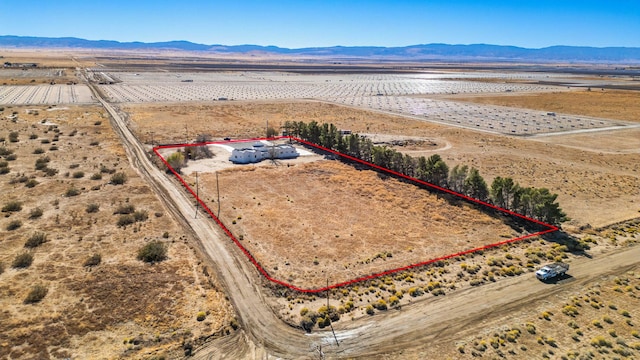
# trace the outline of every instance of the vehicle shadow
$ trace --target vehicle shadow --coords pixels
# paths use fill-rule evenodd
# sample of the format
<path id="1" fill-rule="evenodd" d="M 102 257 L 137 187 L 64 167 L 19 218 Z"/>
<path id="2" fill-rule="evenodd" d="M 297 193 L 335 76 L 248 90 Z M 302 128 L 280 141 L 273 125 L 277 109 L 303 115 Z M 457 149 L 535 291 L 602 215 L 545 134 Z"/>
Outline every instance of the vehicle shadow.
<path id="1" fill-rule="evenodd" d="M 547 284 L 561 284 L 570 282 L 575 281 L 574 277 L 570 275 L 565 273 L 565 274 L 557 276 L 553 278 L 545 280 L 538 280 L 541 282 Z"/>

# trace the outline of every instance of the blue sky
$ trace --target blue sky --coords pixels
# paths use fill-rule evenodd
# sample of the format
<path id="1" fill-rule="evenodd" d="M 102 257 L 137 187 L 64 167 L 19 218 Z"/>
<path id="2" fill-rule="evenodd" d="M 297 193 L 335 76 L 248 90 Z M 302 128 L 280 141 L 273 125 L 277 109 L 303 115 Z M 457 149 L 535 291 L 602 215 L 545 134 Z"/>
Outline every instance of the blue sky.
<path id="1" fill-rule="evenodd" d="M 63 37 L 69 36 L 95 40 L 139 41 L 148 42 L 183 40 L 206 44 L 239 45 L 243 44 L 272 45 L 291 48 L 340 45 L 345 46 L 401 46 L 432 43 L 463 44 L 475 44 L 480 43 L 538 48 L 555 45 L 593 46 L 597 47 L 616 46 L 640 47 L 640 0 L 537 0 L 486 0 L 482 1 L 460 0 L 423 0 L 419 1 L 349 0 L 252 1 L 232 0 L 158 0 L 154 1 L 140 0 L 44 0 L 14 1 L 6 0 L 0 6 L 0 35 Z"/>

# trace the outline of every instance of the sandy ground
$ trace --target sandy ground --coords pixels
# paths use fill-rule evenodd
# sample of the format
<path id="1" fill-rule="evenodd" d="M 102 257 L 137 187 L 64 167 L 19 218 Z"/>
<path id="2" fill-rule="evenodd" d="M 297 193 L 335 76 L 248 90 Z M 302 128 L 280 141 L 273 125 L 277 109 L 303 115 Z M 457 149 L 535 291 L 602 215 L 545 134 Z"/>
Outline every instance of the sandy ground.
<path id="1" fill-rule="evenodd" d="M 502 219 L 492 217 L 465 204 L 452 205 L 448 201 L 419 188 L 390 178 L 382 179 L 373 170 L 358 170 L 337 161 L 326 160 L 292 167 L 286 160 L 276 166 L 240 167 L 218 173 L 221 196 L 221 219 L 228 226 L 272 276 L 302 288 L 316 288 L 324 286 L 329 275 L 332 283 L 342 282 L 366 275 L 425 261 L 442 256 L 518 236 L 518 232 L 503 223 Z M 199 174 L 200 192 L 210 208 L 216 210 L 216 177 L 212 174 Z M 195 183 L 194 176 L 187 176 L 187 182 Z"/>

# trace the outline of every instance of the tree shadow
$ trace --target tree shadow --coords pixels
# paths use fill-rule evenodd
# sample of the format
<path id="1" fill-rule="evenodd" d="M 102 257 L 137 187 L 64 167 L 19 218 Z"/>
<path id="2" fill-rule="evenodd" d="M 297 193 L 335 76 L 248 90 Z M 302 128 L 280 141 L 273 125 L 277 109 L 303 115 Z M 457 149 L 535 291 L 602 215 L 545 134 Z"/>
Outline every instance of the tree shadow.
<path id="1" fill-rule="evenodd" d="M 554 232 L 541 235 L 542 238 L 546 241 L 553 242 L 567 247 L 568 252 L 574 255 L 584 257 L 591 259 L 592 255 L 586 252 L 590 247 L 586 242 L 561 230 L 559 230 Z"/>

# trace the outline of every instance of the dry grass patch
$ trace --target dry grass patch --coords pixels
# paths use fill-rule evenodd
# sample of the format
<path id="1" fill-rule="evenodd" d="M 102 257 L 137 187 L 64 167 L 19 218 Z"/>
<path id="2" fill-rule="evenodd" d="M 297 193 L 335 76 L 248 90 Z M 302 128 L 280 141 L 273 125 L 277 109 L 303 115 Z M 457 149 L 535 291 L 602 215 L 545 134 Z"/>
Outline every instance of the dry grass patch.
<path id="1" fill-rule="evenodd" d="M 562 113 L 638 122 L 640 118 L 640 91 L 605 90 L 595 89 L 591 91 L 584 90 L 578 91 L 559 92 L 501 96 L 495 96 L 451 97 L 455 100 L 486 104 L 523 108 Z"/>
<path id="2" fill-rule="evenodd" d="M 276 277 L 302 287 L 318 287 L 326 283 L 326 274 L 331 274 L 332 282 L 341 282 L 361 276 L 428 260 L 441 256 L 495 242 L 500 239 L 495 234 L 508 234 L 515 236 L 515 232 L 500 219 L 492 217 L 464 203 L 454 205 L 427 191 L 369 170 L 359 170 L 336 161 L 320 161 L 315 163 L 281 167 L 240 167 L 219 173 L 221 193 L 222 220 L 266 269 Z M 214 197 L 216 186 L 214 174 L 202 174 L 200 178 L 201 192 L 205 199 Z M 211 209 L 218 207 L 209 201 Z"/>

